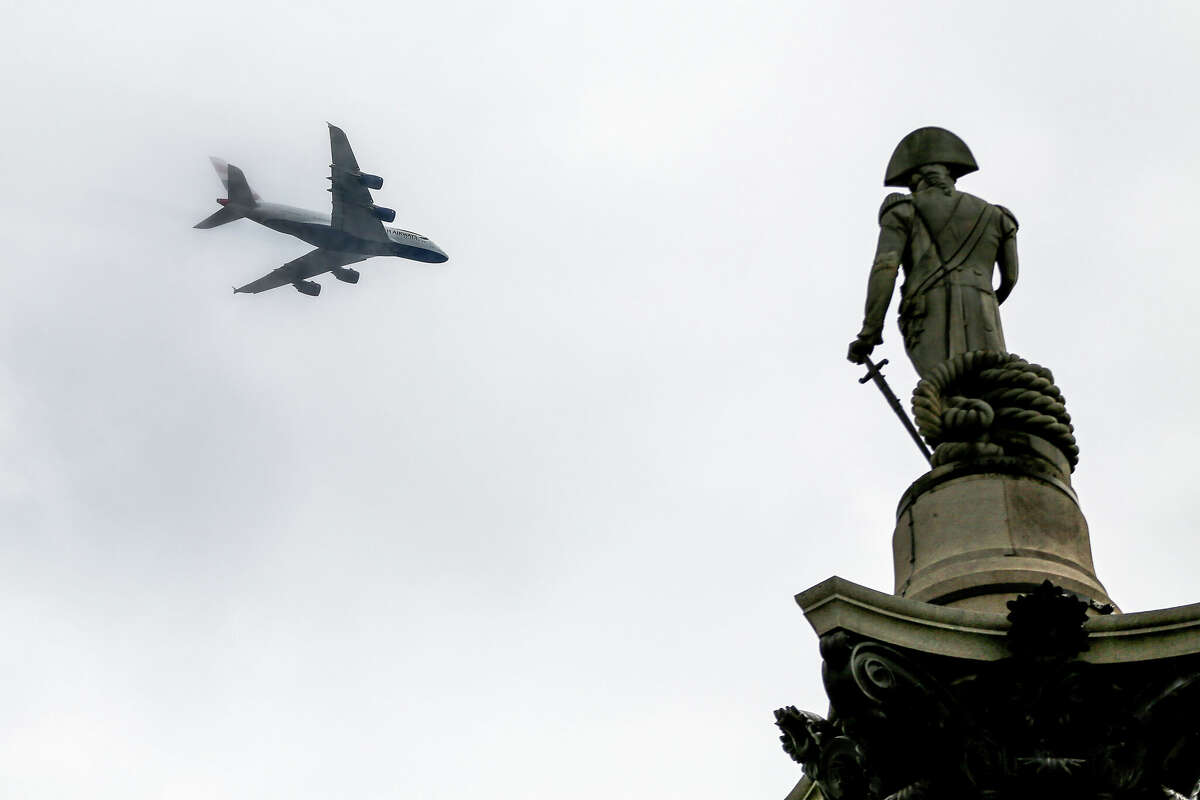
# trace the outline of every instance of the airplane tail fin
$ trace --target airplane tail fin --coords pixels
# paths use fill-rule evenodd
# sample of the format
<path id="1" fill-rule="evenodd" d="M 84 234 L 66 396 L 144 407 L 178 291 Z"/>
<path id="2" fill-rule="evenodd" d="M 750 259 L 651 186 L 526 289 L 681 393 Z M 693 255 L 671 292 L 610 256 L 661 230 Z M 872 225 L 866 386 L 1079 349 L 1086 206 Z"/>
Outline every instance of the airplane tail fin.
<path id="1" fill-rule="evenodd" d="M 240 168 L 229 164 L 223 160 L 215 157 L 210 157 L 211 162 L 221 181 L 226 190 L 230 203 L 247 207 L 252 207 L 258 203 L 261 198 L 249 188 L 244 174 Z"/>
<path id="2" fill-rule="evenodd" d="M 215 157 L 209 157 L 226 191 L 228 198 L 217 200 L 223 207 L 193 227 L 203 229 L 213 228 L 244 217 L 248 209 L 256 206 L 260 198 L 250 188 L 243 172 L 237 167 Z"/>
<path id="3" fill-rule="evenodd" d="M 227 180 L 226 184 L 229 196 L 230 204 L 250 208 L 257 204 L 258 198 L 251 190 L 242 171 L 237 166 L 227 165 Z"/>

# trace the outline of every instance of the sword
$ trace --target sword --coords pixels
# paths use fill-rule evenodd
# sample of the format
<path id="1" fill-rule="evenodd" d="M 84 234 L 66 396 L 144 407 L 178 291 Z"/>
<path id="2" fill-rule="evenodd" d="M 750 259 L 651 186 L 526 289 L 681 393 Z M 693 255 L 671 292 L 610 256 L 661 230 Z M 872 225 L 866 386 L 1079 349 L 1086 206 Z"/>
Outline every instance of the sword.
<path id="1" fill-rule="evenodd" d="M 867 365 L 868 373 L 858 380 L 860 384 L 866 384 L 869 380 L 875 383 L 914 441 L 927 461 L 931 463 L 931 453 L 896 396 L 890 388 L 881 372 L 882 367 L 889 363 L 886 358 L 875 364 L 868 356 L 864 356 L 863 363 Z"/>

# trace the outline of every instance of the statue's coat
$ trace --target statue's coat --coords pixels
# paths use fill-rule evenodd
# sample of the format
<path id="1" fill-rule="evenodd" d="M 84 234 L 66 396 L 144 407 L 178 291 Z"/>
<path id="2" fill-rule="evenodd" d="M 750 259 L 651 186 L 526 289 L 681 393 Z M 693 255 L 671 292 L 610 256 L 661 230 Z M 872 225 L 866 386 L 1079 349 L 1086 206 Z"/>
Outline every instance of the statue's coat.
<path id="1" fill-rule="evenodd" d="M 898 193 L 887 196 L 880 210 L 880 233 L 868 293 L 864 323 L 860 338 L 879 343 L 898 268 L 903 266 L 905 280 L 901 289 L 900 322 L 906 350 L 919 375 L 926 376 L 935 365 L 959 353 L 980 350 L 1007 352 L 992 282 L 998 260 L 1015 271 L 1017 221 L 1009 211 L 967 193 L 934 186 L 909 194 Z"/>

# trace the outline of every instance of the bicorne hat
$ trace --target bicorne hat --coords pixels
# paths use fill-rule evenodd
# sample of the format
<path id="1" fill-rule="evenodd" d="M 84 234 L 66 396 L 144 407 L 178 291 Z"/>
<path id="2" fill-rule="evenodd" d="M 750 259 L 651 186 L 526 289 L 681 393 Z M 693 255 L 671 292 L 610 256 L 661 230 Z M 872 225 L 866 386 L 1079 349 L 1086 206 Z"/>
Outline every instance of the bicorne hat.
<path id="1" fill-rule="evenodd" d="M 886 168 L 884 186 L 908 186 L 909 173 L 922 166 L 937 163 L 945 164 L 953 177 L 958 178 L 979 169 L 971 152 L 963 140 L 953 133 L 941 127 L 925 127 L 916 130 L 904 137 L 896 147 Z"/>

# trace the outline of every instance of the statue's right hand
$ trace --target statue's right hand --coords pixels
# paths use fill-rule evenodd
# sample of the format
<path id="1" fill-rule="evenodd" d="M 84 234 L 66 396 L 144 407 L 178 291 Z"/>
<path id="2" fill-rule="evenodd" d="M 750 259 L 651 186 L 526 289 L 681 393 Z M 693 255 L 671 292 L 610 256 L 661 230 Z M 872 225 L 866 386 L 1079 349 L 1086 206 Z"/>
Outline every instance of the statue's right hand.
<path id="1" fill-rule="evenodd" d="M 847 355 L 848 360 L 853 363 L 858 364 L 864 363 L 873 350 L 874 344 L 867 339 L 857 338 L 850 342 Z"/>

